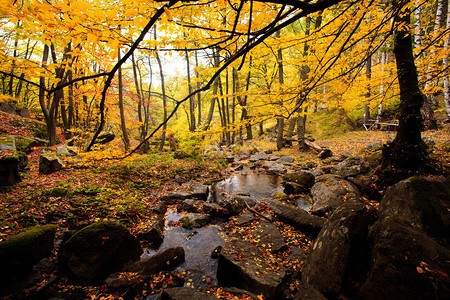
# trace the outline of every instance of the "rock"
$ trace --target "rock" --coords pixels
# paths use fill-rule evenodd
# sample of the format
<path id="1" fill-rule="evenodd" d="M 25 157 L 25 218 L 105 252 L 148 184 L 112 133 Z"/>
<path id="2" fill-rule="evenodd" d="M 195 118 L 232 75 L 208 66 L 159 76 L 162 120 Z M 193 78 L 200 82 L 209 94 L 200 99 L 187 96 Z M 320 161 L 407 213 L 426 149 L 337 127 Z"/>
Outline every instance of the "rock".
<path id="1" fill-rule="evenodd" d="M 213 203 L 205 202 L 203 205 L 203 212 L 209 215 L 213 218 L 227 218 L 231 216 L 230 212 L 226 209 L 215 203 Z"/>
<path id="2" fill-rule="evenodd" d="M 387 190 L 385 195 L 380 203 L 380 210 L 383 216 L 389 216 L 401 219 L 414 227 L 422 229 L 429 235 L 439 240 L 445 244 L 450 242 L 448 233 L 450 232 L 450 178 L 444 179 L 438 178 L 416 177 L 412 177 L 396 184 Z"/>
<path id="3" fill-rule="evenodd" d="M 266 161 L 262 166 L 268 173 L 273 174 L 281 174 L 286 173 L 287 169 L 283 165 L 278 163 L 278 160 L 277 162 L 271 161 Z"/>
<path id="4" fill-rule="evenodd" d="M 308 193 L 311 188 L 315 182 L 315 176 L 311 172 L 303 171 L 298 172 L 294 172 L 283 175 L 283 180 L 285 180 L 284 187 L 285 185 L 284 193 L 289 194 L 293 194 Z"/>
<path id="5" fill-rule="evenodd" d="M 142 240 L 147 242 L 154 246 L 160 245 L 163 242 L 164 238 L 163 232 L 164 224 L 164 219 L 163 217 L 159 217 L 155 220 L 144 229 L 137 234 L 137 238 L 142 241 Z"/>
<path id="6" fill-rule="evenodd" d="M 271 161 L 277 161 L 280 157 L 281 156 L 275 155 L 269 155 L 268 160 Z"/>
<path id="7" fill-rule="evenodd" d="M 209 293 L 201 292 L 192 288 L 186 287 L 176 287 L 172 288 L 168 288 L 163 290 L 161 296 L 161 300 L 213 300 L 218 299 L 213 295 Z"/>
<path id="8" fill-rule="evenodd" d="M 327 174 L 316 178 L 316 182 L 311 189 L 312 200 L 313 204 L 311 213 L 318 215 L 324 215 L 331 212 L 346 201 L 358 201 L 360 194 L 359 190 L 351 183 L 338 176 Z"/>
<path id="9" fill-rule="evenodd" d="M 16 114 L 24 118 L 31 118 L 30 110 L 27 108 L 22 108 L 18 107 L 16 110 Z"/>
<path id="10" fill-rule="evenodd" d="M 95 144 L 106 144 L 110 142 L 115 139 L 115 134 L 111 132 L 101 132 L 98 136 L 95 142 Z"/>
<path id="11" fill-rule="evenodd" d="M 311 285 L 304 283 L 299 287 L 299 291 L 295 294 L 294 299 L 295 300 L 326 300 L 327 298 L 318 291 L 311 286 Z"/>
<path id="12" fill-rule="evenodd" d="M 16 114 L 16 109 L 17 109 L 15 104 L 14 103 L 0 102 L 0 111 L 2 111 L 11 114 Z"/>
<path id="13" fill-rule="evenodd" d="M 343 161 L 347 159 L 352 156 L 352 153 L 348 152 L 349 151 L 345 151 L 340 155 L 339 160 Z"/>
<path id="14" fill-rule="evenodd" d="M 175 269 L 179 265 L 185 261 L 185 250 L 181 247 L 176 247 L 174 248 L 170 248 L 163 251 L 150 257 L 141 260 L 133 264 L 128 266 L 125 270 L 128 272 L 138 272 L 141 276 L 148 277 L 162 271 Z"/>
<path id="15" fill-rule="evenodd" d="M 35 147 L 39 146 L 43 146 L 46 145 L 42 143 L 39 139 L 26 137 L 22 136 L 15 136 L 17 150 L 25 152 L 26 154 L 30 154 L 32 152 L 32 148 Z"/>
<path id="16" fill-rule="evenodd" d="M 0 243 L 0 295 L 4 295 L 4 293 L 11 292 L 20 287 L 15 285 L 31 272 L 34 265 L 38 263 L 42 259 L 50 256 L 53 248 L 54 238 L 57 229 L 56 225 L 33 226 L 24 232 L 12 236 L 6 241 Z"/>
<path id="17" fill-rule="evenodd" d="M 277 192 L 275 193 L 271 196 L 273 201 L 274 200 L 284 202 L 289 202 L 290 198 L 289 197 L 286 193 L 282 192 Z"/>
<path id="18" fill-rule="evenodd" d="M 178 212 L 185 211 L 194 213 L 198 213 L 202 210 L 203 202 L 204 201 L 191 199 L 186 199 L 178 206 L 177 210 Z"/>
<path id="19" fill-rule="evenodd" d="M 356 294 L 356 299 L 447 299 L 450 294 L 450 281 L 448 275 L 442 274 L 450 274 L 450 250 L 444 247 L 428 236 L 421 230 L 408 225 L 392 217 L 386 217 L 375 224 L 370 233 L 371 249 L 369 270 L 367 274 L 367 279 Z"/>
<path id="20" fill-rule="evenodd" d="M 67 146 L 63 145 L 58 145 L 56 150 L 58 154 L 66 156 L 77 156 L 77 153 L 73 150 L 68 148 Z"/>
<path id="21" fill-rule="evenodd" d="M 15 136 L 0 136 L 0 150 L 16 150 L 16 141 L 14 137 Z"/>
<path id="22" fill-rule="evenodd" d="M 161 195 L 160 198 L 163 201 L 169 202 L 173 200 L 184 200 L 189 198 L 193 199 L 197 199 L 206 200 L 208 196 L 209 191 L 209 187 L 206 185 L 200 184 L 196 184 L 194 185 L 184 185 L 182 186 L 187 187 L 187 190 L 171 192 L 171 193 L 165 195 Z"/>
<path id="23" fill-rule="evenodd" d="M 284 155 L 280 157 L 277 161 L 277 163 L 279 163 L 285 165 L 291 166 L 293 163 L 295 159 L 293 157 Z"/>
<path id="24" fill-rule="evenodd" d="M 154 212 L 157 214 L 161 214 L 164 215 L 167 211 L 167 205 L 163 202 L 158 202 L 152 210 Z"/>
<path id="25" fill-rule="evenodd" d="M 57 156 L 56 154 L 41 154 L 39 160 L 39 173 L 45 174 L 49 174 L 53 173 L 62 169 L 63 163 Z"/>
<path id="26" fill-rule="evenodd" d="M 289 255 L 289 259 L 292 261 L 297 261 L 298 263 L 306 261 L 306 260 L 308 256 L 308 252 L 300 248 L 293 246 L 288 247 L 291 249 L 291 254 Z"/>
<path id="27" fill-rule="evenodd" d="M 258 153 L 251 155 L 249 159 L 250 162 L 256 162 L 262 160 L 267 160 L 269 156 L 267 156 L 269 155 L 263 152 L 258 152 Z"/>
<path id="28" fill-rule="evenodd" d="M 102 281 L 109 275 L 114 272 L 122 270 L 125 265 L 138 259 L 142 253 L 142 249 L 138 240 L 128 232 L 126 228 L 117 223 L 108 221 L 95 223 L 88 226 L 75 233 L 69 240 L 62 245 L 59 254 L 59 258 L 63 267 L 78 279 L 87 283 L 96 283 Z"/>
<path id="29" fill-rule="evenodd" d="M 179 221 L 184 225 L 181 225 L 185 228 L 190 229 L 203 227 L 207 225 L 211 222 L 211 220 L 210 216 L 202 214 L 196 213 L 190 213 L 180 219 Z"/>
<path id="30" fill-rule="evenodd" d="M 220 205 L 229 211 L 231 214 L 236 215 L 240 213 L 247 207 L 246 203 L 250 205 L 248 206 L 253 206 L 256 204 L 255 200 L 250 197 L 249 195 L 243 194 L 238 193 L 238 194 L 233 195 L 224 199 L 220 201 L 219 205 Z"/>
<path id="31" fill-rule="evenodd" d="M 366 146 L 365 147 L 366 150 L 373 151 L 381 150 L 383 145 L 383 142 L 379 141 L 380 142 L 377 142 L 370 144 Z"/>
<path id="32" fill-rule="evenodd" d="M 281 292 L 281 286 L 286 274 L 281 266 L 279 270 L 275 270 L 273 266 L 268 265 L 264 260 L 260 259 L 263 255 L 261 250 L 247 242 L 238 239 L 228 242 L 222 249 L 219 256 L 218 263 L 217 277 L 221 286 L 233 286 L 247 290 L 256 294 L 263 294 L 268 299 L 279 299 Z"/>
<path id="33" fill-rule="evenodd" d="M 177 183 L 181 185 L 187 182 L 188 180 L 184 177 L 180 175 L 176 174 L 174 178 L 174 179 Z"/>
<path id="34" fill-rule="evenodd" d="M 241 226 L 249 223 L 254 221 L 256 219 L 255 215 L 251 211 L 247 210 L 240 215 L 238 217 L 236 220 L 236 224 L 239 226 Z"/>
<path id="35" fill-rule="evenodd" d="M 363 175 L 358 175 L 354 177 L 348 177 L 347 180 L 353 184 L 360 190 L 362 195 L 366 196 L 368 199 L 375 200 L 379 201 L 381 199 L 381 195 L 376 186 L 373 179 L 371 177 Z"/>
<path id="36" fill-rule="evenodd" d="M 305 233 L 310 235 L 315 236 L 319 233 L 325 223 L 325 219 L 316 216 L 312 216 L 302 209 L 280 202 L 271 200 L 266 200 L 270 208 L 278 215 L 280 219 L 289 224 L 293 226 L 297 229 Z"/>
<path id="37" fill-rule="evenodd" d="M 326 296 L 332 298 L 337 298 L 343 290 L 344 286 L 349 278 L 357 271 L 360 266 L 358 264 L 361 259 L 361 254 L 364 249 L 368 233 L 368 226 L 376 220 L 376 214 L 375 210 L 369 210 L 366 206 L 361 203 L 344 203 L 336 209 L 325 224 L 321 232 L 315 240 L 309 255 L 302 270 L 302 280 L 312 286 Z"/>
<path id="38" fill-rule="evenodd" d="M 255 235 L 258 236 L 261 244 L 265 244 L 270 250 L 273 253 L 279 252 L 281 250 L 288 246 L 287 245 L 283 237 L 277 227 L 272 223 L 265 220 L 261 220 L 261 221 L 255 230 Z"/>
<path id="39" fill-rule="evenodd" d="M 345 177 L 354 176 L 361 174 L 367 173 L 370 169 L 368 163 L 362 159 L 358 156 L 352 156 L 339 163 L 336 168 L 336 174 L 341 176 L 345 178 Z"/>
<path id="40" fill-rule="evenodd" d="M 11 153 L 11 155 L 5 156 L 0 157 L 0 186 L 10 186 L 20 182 L 21 180 L 19 169 L 20 162 L 17 153 L 17 151 L 13 150 L 5 150 Z"/>

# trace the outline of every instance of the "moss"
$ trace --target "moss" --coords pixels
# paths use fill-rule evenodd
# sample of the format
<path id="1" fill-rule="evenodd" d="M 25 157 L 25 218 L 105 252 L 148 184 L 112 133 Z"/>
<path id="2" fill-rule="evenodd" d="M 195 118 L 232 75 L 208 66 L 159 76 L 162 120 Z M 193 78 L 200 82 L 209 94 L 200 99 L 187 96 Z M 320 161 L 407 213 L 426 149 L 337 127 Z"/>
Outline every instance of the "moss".
<path id="1" fill-rule="evenodd" d="M 372 168 L 381 164 L 382 157 L 382 153 L 381 151 L 377 151 L 373 153 L 364 157 L 363 160 L 367 162 Z"/>
<path id="2" fill-rule="evenodd" d="M 448 182 L 440 181 L 429 181 L 421 177 L 415 176 L 408 179 L 411 183 L 411 185 L 415 192 L 413 199 L 415 206 L 423 213 L 422 222 L 427 232 L 431 235 L 438 238 L 446 238 L 448 233 L 447 231 L 449 226 L 444 224 L 443 214 L 448 213 L 447 209 L 442 202 L 446 200 L 450 194 L 450 186 Z"/>
<path id="3" fill-rule="evenodd" d="M 22 136 L 16 136 L 16 149 L 20 151 L 27 152 L 32 147 L 36 144 L 36 141 L 30 138 Z"/>
<path id="4" fill-rule="evenodd" d="M 282 192 L 277 192 L 272 195 L 272 199 L 275 200 L 281 201 L 289 199 L 289 196 L 286 194 Z"/>
<path id="5" fill-rule="evenodd" d="M 193 228 L 193 224 L 192 223 L 188 217 L 184 217 L 179 220 L 182 223 L 184 228 L 191 229 Z"/>
<path id="6" fill-rule="evenodd" d="M 54 235 L 57 229 L 57 226 L 53 224 L 48 224 L 41 226 L 35 226 L 30 228 L 24 232 L 18 234 L 10 237 L 10 239 L 4 242 L 0 243 L 0 253 L 5 254 L 12 253 L 19 248 L 33 248 L 35 244 L 41 237 L 49 234 Z"/>
<path id="7" fill-rule="evenodd" d="M 44 191 L 42 194 L 42 196 L 51 197 L 61 197 L 70 196 L 72 195 L 72 191 L 64 187 L 53 187 L 52 189 L 48 191 Z"/>

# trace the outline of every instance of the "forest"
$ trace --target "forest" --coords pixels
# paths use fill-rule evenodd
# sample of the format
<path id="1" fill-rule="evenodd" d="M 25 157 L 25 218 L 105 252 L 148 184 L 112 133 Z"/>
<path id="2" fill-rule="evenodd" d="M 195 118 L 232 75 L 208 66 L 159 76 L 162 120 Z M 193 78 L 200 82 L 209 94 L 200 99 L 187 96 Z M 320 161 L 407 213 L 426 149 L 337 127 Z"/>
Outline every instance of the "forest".
<path id="1" fill-rule="evenodd" d="M 180 299 L 184 297 L 220 299 L 409 299 L 423 293 L 423 298 L 444 299 L 450 295 L 448 231 L 449 227 L 450 113 L 449 57 L 450 53 L 450 0 L 132 0 L 110 1 L 64 0 L 0 0 L 0 270 L 0 296 L 29 298 L 98 299 Z M 386 251 L 389 258 L 416 253 L 406 263 L 393 262 L 395 270 L 382 270 Z M 201 264 L 203 255 L 189 252 L 196 247 L 207 252 L 213 271 Z M 410 234 L 418 239 L 407 249 L 396 248 L 410 240 Z M 214 250 L 198 241 L 205 237 L 213 240 Z M 183 234 L 181 247 L 175 241 Z"/>

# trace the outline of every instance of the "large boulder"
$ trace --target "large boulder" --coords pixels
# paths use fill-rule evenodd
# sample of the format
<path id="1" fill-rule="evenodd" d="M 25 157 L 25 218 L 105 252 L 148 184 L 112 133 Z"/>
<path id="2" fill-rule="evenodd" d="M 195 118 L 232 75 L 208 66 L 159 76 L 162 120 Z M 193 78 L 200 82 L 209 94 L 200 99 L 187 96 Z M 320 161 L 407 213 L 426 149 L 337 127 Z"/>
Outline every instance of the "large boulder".
<path id="1" fill-rule="evenodd" d="M 40 146 L 44 146 L 46 143 L 46 141 L 43 141 L 36 138 L 33 138 L 21 136 L 15 136 L 16 142 L 16 146 L 17 150 L 22 151 L 28 154 L 32 152 L 32 148 L 35 147 Z"/>
<path id="2" fill-rule="evenodd" d="M 400 219 L 393 217 L 387 217 L 377 222 L 371 230 L 370 235 L 371 246 L 369 270 L 367 274 L 367 278 L 356 295 L 356 299 L 448 299 L 450 292 L 450 250 L 444 247 L 428 236 L 421 230 L 407 224 Z"/>
<path id="3" fill-rule="evenodd" d="M 374 209 L 369 209 L 364 205 L 360 203 L 344 203 L 336 209 L 325 224 L 322 230 L 316 239 L 313 245 L 309 256 L 302 270 L 302 280 L 312 286 L 326 296 L 332 298 L 336 298 L 343 290 L 344 284 L 348 283 L 348 279 L 354 277 L 360 267 L 359 263 L 365 246 L 368 233 L 368 226 L 376 220 L 376 213 Z"/>
<path id="4" fill-rule="evenodd" d="M 358 156 L 350 156 L 338 164 L 336 168 L 336 174 L 342 176 L 342 177 L 355 176 L 361 174 L 367 173 L 370 169 L 368 163 L 360 157 Z"/>
<path id="5" fill-rule="evenodd" d="M 163 228 L 164 230 L 164 221 L 165 221 L 163 216 L 157 216 L 154 220 L 147 225 L 144 229 L 140 230 L 136 237 L 140 240 L 146 241 L 148 243 L 153 247 L 159 246 L 163 241 L 164 239 Z"/>
<path id="6" fill-rule="evenodd" d="M 39 173 L 45 174 L 49 174 L 53 173 L 62 169 L 63 165 L 63 163 L 55 153 L 48 153 L 46 154 L 41 154 L 39 158 Z"/>
<path id="7" fill-rule="evenodd" d="M 316 182 L 311 189 L 312 200 L 313 204 L 311 213 L 318 215 L 325 215 L 332 212 L 332 211 L 345 202 L 350 201 L 357 202 L 361 195 L 359 190 L 351 183 L 336 175 L 326 174 L 316 178 Z"/>
<path id="8" fill-rule="evenodd" d="M 14 285 L 20 282 L 26 275 L 32 271 L 32 267 L 42 259 L 50 256 L 54 245 L 54 237 L 57 229 L 56 225 L 47 225 L 43 226 L 35 226 L 22 233 L 12 236 L 6 241 L 0 243 L 0 295 L 7 293 L 6 289 L 10 288 L 14 289 Z"/>
<path id="9" fill-rule="evenodd" d="M 62 245 L 59 254 L 59 258 L 63 267 L 78 279 L 86 283 L 94 283 L 102 281 L 110 274 L 114 272 L 119 271 L 127 264 L 138 259 L 142 253 L 142 249 L 139 242 L 126 228 L 119 224 L 109 221 L 92 224 L 75 233 L 69 240 Z"/>
<path id="10" fill-rule="evenodd" d="M 450 220 L 450 178 L 440 178 L 412 177 L 396 184 L 388 190 L 380 203 L 380 210 L 383 216 L 390 216 L 403 219 L 414 227 L 425 230 L 427 234 L 440 240 L 445 244 L 449 244 Z"/>
<path id="11" fill-rule="evenodd" d="M 14 150 L 6 150 L 0 158 L 0 186 L 10 186 L 15 184 L 21 181 L 19 170 L 20 161 L 16 151 Z M 5 154 L 6 151 L 6 156 Z"/>
<path id="12" fill-rule="evenodd" d="M 240 239 L 236 239 L 226 244 L 222 249 L 219 256 L 218 263 L 217 277 L 221 286 L 233 286 L 244 289 L 257 294 L 263 294 L 268 299 L 279 299 L 281 291 L 281 286 L 286 274 L 283 268 L 277 269 L 265 262 L 261 257 L 263 257 L 263 252 L 251 244 Z"/>
<path id="13" fill-rule="evenodd" d="M 285 186 L 284 191 L 287 194 L 293 194 L 308 193 L 315 182 L 315 176 L 311 172 L 305 171 L 301 171 L 299 172 L 293 172 L 284 174 L 282 178 L 285 181 L 284 186 Z"/>
<path id="14" fill-rule="evenodd" d="M 301 231 L 314 237 L 320 232 L 325 222 L 325 219 L 315 216 L 308 214 L 305 210 L 277 201 L 270 200 L 266 200 L 269 206 L 280 219 L 296 228 Z"/>

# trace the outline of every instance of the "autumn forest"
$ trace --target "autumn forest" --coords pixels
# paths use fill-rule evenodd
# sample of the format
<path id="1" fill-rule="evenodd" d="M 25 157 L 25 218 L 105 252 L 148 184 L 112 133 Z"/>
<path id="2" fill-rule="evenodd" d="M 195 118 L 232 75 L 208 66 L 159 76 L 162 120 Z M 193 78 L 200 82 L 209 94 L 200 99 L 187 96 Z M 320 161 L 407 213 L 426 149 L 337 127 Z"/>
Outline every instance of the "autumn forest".
<path id="1" fill-rule="evenodd" d="M 450 0 L 148 0 L 0 0 L 0 101 L 1 191 L 0 246 L 0 269 L 15 269 L 12 275 L 0 273 L 0 297 L 65 297 L 69 299 L 179 299 L 183 297 L 221 299 L 302 299 L 311 293 L 330 299 L 368 299 L 370 295 L 407 300 L 407 295 L 374 290 L 373 276 L 396 278 L 410 272 L 429 279 L 411 283 L 411 295 L 448 296 L 448 225 L 448 182 L 450 139 Z M 404 226 L 425 231 L 422 242 L 434 249 L 443 262 L 418 255 L 411 269 L 398 267 L 398 274 L 377 273 L 377 254 L 358 244 L 382 235 L 387 214 Z M 219 265 L 212 276 L 204 270 L 197 279 L 179 259 L 190 261 L 188 250 L 165 246 L 176 230 L 185 230 L 185 242 L 202 236 L 202 230 L 217 230 L 227 235 L 216 249 Z M 318 263 L 319 257 L 332 257 L 315 246 L 333 242 L 323 234 L 331 226 L 339 211 L 356 229 L 348 233 L 353 248 L 338 253 L 341 258 L 357 252 L 343 270 Z M 255 175 L 256 185 L 270 178 L 278 183 L 269 189 L 267 202 L 255 198 L 253 191 L 227 190 L 225 180 Z M 406 204 L 400 201 L 397 211 L 395 191 L 401 194 L 402 184 L 414 187 L 408 200 L 423 196 L 423 190 L 436 191 L 427 205 L 416 199 L 410 211 L 424 211 L 423 224 L 415 226 L 415 217 L 400 215 Z M 24 249 L 49 235 L 63 246 L 48 247 L 51 254 L 32 254 L 29 262 L 16 262 L 11 249 Z M 73 257 L 94 249 L 109 256 L 92 271 L 74 265 L 85 258 Z M 40 278 L 32 282 L 20 279 L 43 257 L 56 264 L 38 271 Z M 82 229 L 100 232 L 99 244 L 80 251 Z M 247 271 L 241 264 L 252 257 L 261 257 L 269 276 L 258 268 Z M 340 273 L 345 278 L 325 282 L 319 271 Z M 213 218 L 206 223 L 188 218 L 192 213 Z M 224 199 L 210 197 L 222 187 Z M 236 269 L 243 277 L 239 283 L 233 281 Z M 278 233 L 283 245 L 274 250 Z M 296 250 L 310 255 L 292 258 Z M 238 292 L 225 289 L 228 285 L 243 289 Z M 318 191 L 322 183 L 333 192 Z M 307 207 L 299 210 L 299 201 L 307 201 Z M 247 213 L 253 216 L 250 221 L 241 221 Z M 295 221 L 283 211 L 294 211 Z M 392 240 L 387 249 L 403 241 Z M 146 250 L 162 243 L 160 250 Z M 267 233 L 261 224 L 276 231 Z M 191 290 L 168 290 L 182 286 Z M 326 204 L 318 204 L 326 193 Z M 122 240 L 108 243 L 119 235 Z M 28 112 L 19 117 L 21 108 Z"/>

